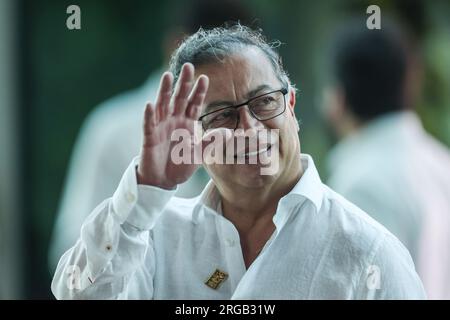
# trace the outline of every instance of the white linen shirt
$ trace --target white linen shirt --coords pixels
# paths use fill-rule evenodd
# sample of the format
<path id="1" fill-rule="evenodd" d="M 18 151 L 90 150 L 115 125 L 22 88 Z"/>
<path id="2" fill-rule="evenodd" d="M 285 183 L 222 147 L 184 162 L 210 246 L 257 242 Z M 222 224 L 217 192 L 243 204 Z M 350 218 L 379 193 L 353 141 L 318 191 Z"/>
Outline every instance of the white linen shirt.
<path id="1" fill-rule="evenodd" d="M 221 197 L 211 181 L 199 197 L 188 199 L 173 197 L 174 191 L 137 184 L 135 170 L 138 159 L 134 160 L 126 171 L 113 197 L 100 204 L 84 222 L 79 240 L 60 260 L 52 284 L 52 291 L 57 299 L 420 299 L 425 298 L 423 287 L 408 252 L 392 234 L 362 211 L 331 190 L 322 183 L 310 156 L 302 154 L 301 159 L 305 172 L 291 191 L 280 200 L 273 219 L 276 230 L 259 255 L 247 270 L 245 266 L 238 233 L 233 224 L 216 211 Z M 217 289 L 210 288 L 205 283 L 217 268 L 229 276 Z"/>

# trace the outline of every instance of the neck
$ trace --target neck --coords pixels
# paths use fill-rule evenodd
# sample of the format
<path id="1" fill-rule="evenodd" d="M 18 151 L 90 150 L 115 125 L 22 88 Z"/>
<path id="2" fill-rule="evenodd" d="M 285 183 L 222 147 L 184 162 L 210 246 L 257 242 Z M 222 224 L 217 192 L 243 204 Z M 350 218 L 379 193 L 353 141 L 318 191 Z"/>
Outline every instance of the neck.
<path id="1" fill-rule="evenodd" d="M 349 111 L 345 114 L 347 115 L 342 118 L 338 127 L 338 134 L 341 138 L 345 138 L 351 135 L 356 132 L 361 128 L 362 124 L 360 120 L 352 114 Z"/>
<path id="2" fill-rule="evenodd" d="M 245 232 L 258 225 L 272 223 L 272 219 L 275 214 L 279 200 L 284 196 L 289 193 L 299 180 L 303 173 L 303 168 L 299 156 L 293 159 L 292 163 L 286 168 L 291 168 L 286 173 L 279 176 L 274 183 L 266 185 L 260 188 L 249 188 L 241 186 L 229 186 L 220 191 L 222 199 L 222 210 L 225 217 L 233 223 L 240 232 Z"/>

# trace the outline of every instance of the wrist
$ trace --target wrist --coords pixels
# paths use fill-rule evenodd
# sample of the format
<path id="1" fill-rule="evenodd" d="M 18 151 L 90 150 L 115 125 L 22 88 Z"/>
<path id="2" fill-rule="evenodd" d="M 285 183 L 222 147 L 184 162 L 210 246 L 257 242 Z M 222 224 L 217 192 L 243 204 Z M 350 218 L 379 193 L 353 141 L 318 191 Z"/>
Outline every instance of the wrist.
<path id="1" fill-rule="evenodd" d="M 167 181 L 150 178 L 146 177 L 146 175 L 142 174 L 141 170 L 139 170 L 139 166 L 136 166 L 136 174 L 137 184 L 140 185 L 147 185 L 157 187 L 163 189 L 169 190 L 173 190 L 176 188 L 177 184 L 175 183 L 171 183 Z"/>

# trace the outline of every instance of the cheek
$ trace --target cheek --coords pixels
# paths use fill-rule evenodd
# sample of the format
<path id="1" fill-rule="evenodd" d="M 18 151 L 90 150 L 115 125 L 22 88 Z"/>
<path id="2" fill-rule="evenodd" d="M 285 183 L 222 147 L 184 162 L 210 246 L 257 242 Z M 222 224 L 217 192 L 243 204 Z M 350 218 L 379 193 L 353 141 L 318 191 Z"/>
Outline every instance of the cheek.
<path id="1" fill-rule="evenodd" d="M 281 131 L 286 126 L 286 122 L 288 122 L 289 121 L 287 117 L 286 118 L 286 113 L 272 119 L 265 121 L 264 124 L 265 128 L 270 130 L 274 129 L 278 129 Z"/>
<path id="2" fill-rule="evenodd" d="M 293 152 L 296 148 L 298 137 L 298 131 L 297 120 L 293 116 L 289 115 L 284 119 L 284 121 L 279 128 L 280 130 L 280 139 L 279 137 L 280 145 L 280 151 L 281 155 Z"/>

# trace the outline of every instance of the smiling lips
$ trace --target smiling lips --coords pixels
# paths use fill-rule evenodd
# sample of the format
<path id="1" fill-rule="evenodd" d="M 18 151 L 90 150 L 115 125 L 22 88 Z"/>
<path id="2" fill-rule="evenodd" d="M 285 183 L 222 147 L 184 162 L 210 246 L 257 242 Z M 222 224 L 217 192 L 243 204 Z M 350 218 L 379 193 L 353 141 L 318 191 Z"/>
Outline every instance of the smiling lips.
<path id="1" fill-rule="evenodd" d="M 272 145 L 268 144 L 264 146 L 262 146 L 258 149 L 260 150 L 256 150 L 251 152 L 244 150 L 239 151 L 235 154 L 234 158 L 248 158 L 257 156 L 269 151 L 272 147 Z"/>

